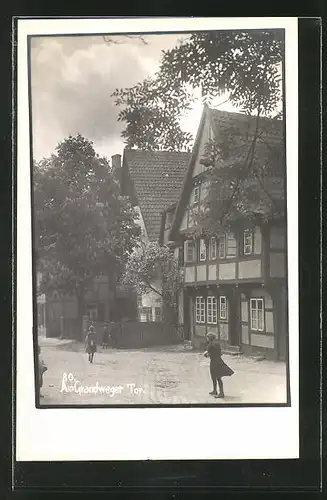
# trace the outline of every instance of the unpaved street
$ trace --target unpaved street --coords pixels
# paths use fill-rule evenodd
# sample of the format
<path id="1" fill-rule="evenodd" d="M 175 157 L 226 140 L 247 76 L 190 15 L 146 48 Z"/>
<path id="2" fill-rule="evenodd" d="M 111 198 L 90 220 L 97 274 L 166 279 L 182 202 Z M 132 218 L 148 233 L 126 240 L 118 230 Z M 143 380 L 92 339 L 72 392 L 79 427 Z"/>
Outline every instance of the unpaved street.
<path id="1" fill-rule="evenodd" d="M 41 356 L 49 368 L 44 377 L 44 384 L 42 391 L 41 405 L 80 404 L 106 404 L 176 404 L 277 403 L 286 403 L 286 364 L 266 361 L 257 361 L 244 357 L 224 356 L 224 360 L 235 372 L 233 376 L 224 379 L 225 393 L 225 400 L 215 399 L 208 394 L 212 389 L 209 371 L 209 362 L 201 353 L 183 350 L 180 346 L 171 347 L 167 346 L 158 348 L 139 350 L 105 350 L 99 349 L 95 356 L 94 363 L 90 364 L 81 344 L 47 339 L 39 339 L 42 351 Z"/>

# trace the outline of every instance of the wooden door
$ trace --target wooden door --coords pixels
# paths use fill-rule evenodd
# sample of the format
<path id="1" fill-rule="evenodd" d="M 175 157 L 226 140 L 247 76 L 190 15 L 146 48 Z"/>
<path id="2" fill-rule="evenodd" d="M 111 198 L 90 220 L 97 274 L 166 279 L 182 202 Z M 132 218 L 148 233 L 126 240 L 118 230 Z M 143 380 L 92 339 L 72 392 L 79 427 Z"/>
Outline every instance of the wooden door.
<path id="1" fill-rule="evenodd" d="M 230 345 L 235 346 L 240 346 L 240 338 L 241 318 L 240 314 L 241 302 L 240 295 L 236 289 L 232 289 L 232 290 L 228 297 L 229 321 L 229 341 Z"/>

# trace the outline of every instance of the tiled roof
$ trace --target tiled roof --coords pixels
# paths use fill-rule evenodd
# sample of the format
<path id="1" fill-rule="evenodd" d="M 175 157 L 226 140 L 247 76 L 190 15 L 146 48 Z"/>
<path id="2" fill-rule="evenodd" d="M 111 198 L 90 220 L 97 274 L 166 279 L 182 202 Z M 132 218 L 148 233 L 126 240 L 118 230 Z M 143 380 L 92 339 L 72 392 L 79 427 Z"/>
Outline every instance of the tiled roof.
<path id="1" fill-rule="evenodd" d="M 210 109 L 212 121 L 213 130 L 215 134 L 218 134 L 220 129 L 225 128 L 225 129 L 230 127 L 246 134 L 247 130 L 250 134 L 254 132 L 256 124 L 256 117 L 247 115 L 242 113 L 228 112 L 214 109 Z M 283 129 L 283 121 L 264 117 L 260 117 L 258 133 L 264 137 L 269 137 L 269 142 L 280 144 L 282 139 Z"/>
<path id="2" fill-rule="evenodd" d="M 283 121 L 279 120 L 260 117 L 258 132 L 258 139 L 255 149 L 255 156 L 264 166 L 267 162 L 272 161 L 270 167 L 266 169 L 266 174 L 261 178 L 262 185 L 255 178 L 246 179 L 242 182 L 244 187 L 251 187 L 257 198 L 257 203 L 253 202 L 252 207 L 253 212 L 264 213 L 269 210 L 270 198 L 277 200 L 285 198 L 285 188 L 284 177 L 285 173 L 284 166 L 282 142 L 283 134 Z M 211 109 L 211 121 L 214 134 L 218 137 L 219 132 L 223 132 L 229 129 L 249 137 L 249 144 L 253 137 L 256 126 L 256 117 L 249 116 L 241 113 L 235 113 L 216 110 Z M 226 196 L 230 196 L 229 190 L 227 189 Z M 268 155 L 274 150 L 273 157 Z M 246 151 L 243 147 L 243 156 Z"/>
<path id="3" fill-rule="evenodd" d="M 170 236 L 173 240 L 178 237 L 178 229 L 187 202 L 188 194 L 192 187 L 192 173 L 203 131 L 203 127 L 207 118 L 208 118 L 216 140 L 222 142 L 233 136 L 245 138 L 245 141 L 239 141 L 237 146 L 232 144 L 232 148 L 227 147 L 231 152 L 229 159 L 224 159 L 225 166 L 237 164 L 246 151 L 247 133 L 251 140 L 256 126 L 256 117 L 249 116 L 242 113 L 228 112 L 217 110 L 205 106 L 203 112 L 198 132 L 193 149 L 192 158 L 186 177 L 181 197 L 177 206 L 175 218 Z M 284 181 L 285 177 L 285 169 L 283 149 L 284 122 L 280 120 L 260 117 L 258 133 L 258 138 L 255 149 L 254 160 L 264 165 L 267 173 L 263 182 L 264 188 L 251 178 L 250 183 L 255 187 L 258 193 L 258 203 L 254 203 L 252 208 L 254 213 L 265 212 L 270 200 L 267 193 L 276 200 L 283 200 L 285 193 Z M 228 188 L 223 196 L 228 195 Z M 262 211 L 262 204 L 265 208 Z"/>
<path id="4" fill-rule="evenodd" d="M 179 199 L 191 156 L 191 153 L 183 152 L 178 152 L 130 150 L 126 149 L 124 153 L 124 157 L 133 183 L 137 202 L 141 210 L 148 236 L 150 240 L 158 240 L 160 232 L 161 220 L 162 212 L 168 209 L 172 204 L 176 203 Z"/>

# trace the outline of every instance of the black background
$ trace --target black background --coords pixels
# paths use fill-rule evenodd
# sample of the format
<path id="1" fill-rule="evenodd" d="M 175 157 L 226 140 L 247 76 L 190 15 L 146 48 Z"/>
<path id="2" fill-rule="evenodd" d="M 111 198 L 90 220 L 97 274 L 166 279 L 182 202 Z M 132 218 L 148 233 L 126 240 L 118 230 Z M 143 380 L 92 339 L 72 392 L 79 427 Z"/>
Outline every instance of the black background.
<path id="1" fill-rule="evenodd" d="M 319 256 L 320 227 L 319 223 L 320 171 L 320 19 L 299 19 L 299 175 L 300 311 L 300 460 L 230 461 L 102 462 L 10 463 L 12 423 L 11 418 L 11 337 L 12 323 L 11 270 L 12 213 L 11 200 L 12 173 L 11 164 L 11 125 L 10 118 L 13 111 L 11 104 L 11 15 L 40 15 L 41 7 L 34 2 L 15 5 L 16 11 L 3 18 L 3 27 L 1 31 L 2 81 L 1 144 L 2 148 L 1 189 L 1 254 L 2 315 L 0 367 L 3 372 L 0 386 L 2 427 L 5 439 L 0 445 L 3 467 L 0 474 L 2 485 L 7 492 L 4 498 L 9 498 L 13 470 L 17 495 L 26 498 L 37 498 L 39 490 L 41 497 L 51 498 L 51 494 L 43 490 L 77 491 L 83 489 L 85 498 L 89 498 L 92 492 L 114 490 L 118 493 L 143 490 L 139 498 L 158 496 L 176 498 L 205 495 L 217 496 L 218 491 L 232 491 L 248 488 L 251 492 L 276 491 L 318 492 L 320 483 L 320 409 L 319 405 L 320 365 L 319 351 L 320 337 L 320 305 Z M 167 2 L 162 2 L 152 14 L 190 15 Z M 247 3 L 247 12 L 211 12 L 210 16 L 236 16 L 267 15 L 261 12 L 252 13 Z M 119 5 L 121 15 L 141 15 L 140 6 L 131 7 L 124 3 Z M 274 2 L 275 13 L 269 15 L 300 15 L 288 11 L 285 2 L 280 2 L 281 10 L 278 14 L 278 3 Z M 319 16 L 319 3 L 311 2 L 304 15 Z M 207 440 L 208 432 L 203 421 L 203 429 L 197 429 Z M 76 16 L 88 15 L 80 4 Z M 51 16 L 58 15 L 57 3 L 52 6 Z M 72 11 L 61 11 L 60 16 L 72 15 Z M 191 15 L 205 16 L 195 9 Z M 217 432 L 224 432 L 217 421 Z M 264 440 L 264 435 L 252 438 Z M 142 3 L 146 14 L 146 3 Z M 230 438 L 237 439 L 237 433 Z M 79 499 L 83 493 L 77 493 Z"/>

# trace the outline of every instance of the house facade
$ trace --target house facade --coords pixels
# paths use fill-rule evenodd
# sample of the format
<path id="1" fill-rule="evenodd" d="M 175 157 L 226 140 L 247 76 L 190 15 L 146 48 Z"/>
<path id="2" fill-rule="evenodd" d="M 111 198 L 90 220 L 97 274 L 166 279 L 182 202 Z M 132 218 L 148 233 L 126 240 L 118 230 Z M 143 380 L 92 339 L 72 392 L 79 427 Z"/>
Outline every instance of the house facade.
<path id="1" fill-rule="evenodd" d="M 176 204 L 180 196 L 191 155 L 185 152 L 147 151 L 124 149 L 122 161 L 120 155 L 116 155 L 111 159 L 121 184 L 121 195 L 128 196 L 138 213 L 138 222 L 141 228 L 141 249 L 135 251 L 142 251 L 142 246 L 146 247 L 151 241 L 166 245 L 175 210 Z M 153 291 L 139 295 L 137 299 L 138 319 L 143 322 L 161 322 L 164 314 L 164 306 L 161 294 L 162 284 L 161 278 L 159 275 L 151 284 L 154 289 L 159 291 L 159 294 Z M 162 215 L 168 213 L 169 222 L 164 228 L 165 222 Z M 163 231 L 166 236 L 163 238 Z"/>
<path id="2" fill-rule="evenodd" d="M 60 290 L 54 290 L 45 294 L 37 293 L 37 299 L 36 303 L 38 332 L 39 336 L 56 337 L 60 336 L 78 340 L 82 339 L 83 333 L 80 328 L 81 320 L 78 316 L 78 312 L 77 299 L 74 293 L 65 292 Z M 135 319 L 136 315 L 136 299 L 130 292 L 125 290 L 118 285 L 116 289 L 115 294 L 109 290 L 108 281 L 108 277 L 104 275 L 94 279 L 91 286 L 86 290 L 84 298 L 85 306 L 84 315 L 88 317 L 91 322 L 98 323 L 106 323 L 110 321 L 119 321 L 123 318 Z M 41 280 L 41 276 L 38 272 L 38 281 L 37 290 Z"/>
<path id="3" fill-rule="evenodd" d="M 190 339 L 196 348 L 203 345 L 208 331 L 215 332 L 226 350 L 243 352 L 245 354 L 262 354 L 271 359 L 286 360 L 288 344 L 287 289 L 287 251 L 286 222 L 283 217 L 267 222 L 260 216 L 254 217 L 250 224 L 245 220 L 235 229 L 209 236 L 193 230 L 197 223 L 194 215 L 208 196 L 209 182 L 205 172 L 207 167 L 201 161 L 205 155 L 205 144 L 210 138 L 218 136 L 226 121 L 246 120 L 245 115 L 221 112 L 206 107 L 203 113 L 181 197 L 177 206 L 169 238 L 175 247 L 175 257 L 179 259 L 183 270 L 184 282 L 179 302 L 179 319 L 183 321 L 185 339 Z"/>

